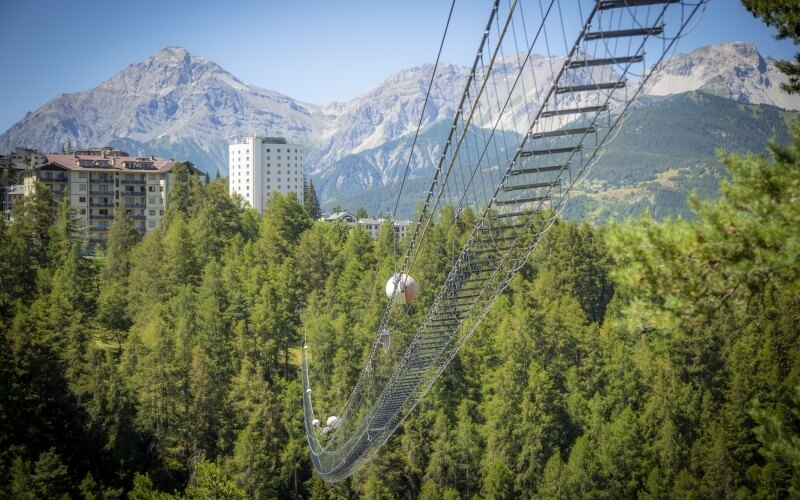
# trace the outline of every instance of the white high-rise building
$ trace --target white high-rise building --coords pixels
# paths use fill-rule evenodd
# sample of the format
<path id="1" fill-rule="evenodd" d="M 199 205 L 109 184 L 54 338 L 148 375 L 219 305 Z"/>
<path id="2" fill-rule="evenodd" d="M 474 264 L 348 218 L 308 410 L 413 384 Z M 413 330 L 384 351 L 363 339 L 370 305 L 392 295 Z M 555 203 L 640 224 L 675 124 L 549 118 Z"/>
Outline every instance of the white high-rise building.
<path id="1" fill-rule="evenodd" d="M 299 201 L 303 203 L 304 183 L 304 151 L 302 145 L 289 143 L 283 137 L 244 137 L 240 142 L 229 145 L 229 194 L 238 193 L 262 214 L 269 195 L 274 192 L 285 194 L 296 192 Z"/>

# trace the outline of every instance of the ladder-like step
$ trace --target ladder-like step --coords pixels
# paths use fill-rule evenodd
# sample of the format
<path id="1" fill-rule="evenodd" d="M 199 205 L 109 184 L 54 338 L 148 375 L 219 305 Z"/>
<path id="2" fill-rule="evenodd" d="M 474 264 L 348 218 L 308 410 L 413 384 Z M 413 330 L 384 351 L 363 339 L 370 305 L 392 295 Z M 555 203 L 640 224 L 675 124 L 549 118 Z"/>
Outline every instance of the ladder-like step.
<path id="1" fill-rule="evenodd" d="M 516 240 L 519 236 L 499 236 L 495 238 L 476 240 L 472 241 L 472 244 L 479 244 L 477 245 L 483 244 L 494 243 L 498 242 Z M 464 290 L 463 288 L 460 290 Z"/>
<path id="2" fill-rule="evenodd" d="M 503 189 L 506 192 L 520 190 L 531 189 L 535 189 L 547 187 L 555 187 L 560 186 L 560 179 L 556 179 L 558 180 L 547 182 L 543 182 L 527 184 L 519 185 L 508 186 L 504 186 Z"/>
<path id="3" fill-rule="evenodd" d="M 564 169 L 569 168 L 569 163 L 562 165 L 555 165 L 540 167 L 535 167 L 519 169 L 512 170 L 509 175 L 518 175 L 536 173 L 542 173 L 547 172 L 560 171 Z"/>
<path id="4" fill-rule="evenodd" d="M 649 27 L 645 28 L 640 28 L 617 30 L 598 32 L 590 32 L 585 35 L 585 40 L 589 41 L 601 39 L 638 36 L 653 35 L 659 35 L 663 33 L 663 27 Z"/>
<path id="5" fill-rule="evenodd" d="M 542 112 L 542 117 L 548 117 L 565 115 L 572 114 L 593 112 L 606 111 L 609 106 L 605 105 L 591 106 L 572 108 L 562 109 L 546 111 Z"/>
<path id="6" fill-rule="evenodd" d="M 556 93 L 561 94 L 575 92 L 602 90 L 609 90 L 623 88 L 627 85 L 625 81 L 619 81 L 617 82 L 609 82 L 589 84 L 558 87 L 556 89 Z"/>
<path id="7" fill-rule="evenodd" d="M 496 205 L 501 206 L 516 204 L 534 202 L 539 202 L 549 200 L 551 196 L 547 195 L 543 196 L 524 198 L 507 200 L 500 200 L 496 201 Z"/>
<path id="8" fill-rule="evenodd" d="M 521 223 L 509 224 L 505 224 L 493 226 L 485 226 L 480 229 L 484 232 L 501 232 L 508 229 L 517 229 L 525 227 L 529 225 L 525 222 L 519 222 Z"/>
<path id="9" fill-rule="evenodd" d="M 588 59 L 573 61 L 569 63 L 568 68 L 572 69 L 586 67 L 602 66 L 606 65 L 623 64 L 634 63 L 643 61 L 643 55 L 638 55 L 606 58 Z"/>
<path id="10" fill-rule="evenodd" d="M 539 210 L 532 210 L 530 211 L 519 211 L 511 212 L 500 214 L 492 214 L 489 216 L 491 219 L 512 218 L 510 217 L 527 216 L 539 214 L 542 212 Z M 517 238 L 514 236 L 510 237 L 505 238 Z"/>
<path id="11" fill-rule="evenodd" d="M 605 10 L 614 8 L 646 6 L 660 4 L 669 4 L 678 3 L 682 0 L 600 0 L 598 7 L 599 10 Z"/>
<path id="12" fill-rule="evenodd" d="M 450 326 L 457 325 L 460 321 L 458 319 L 451 316 L 435 316 L 431 317 L 431 321 L 427 326 Z"/>
<path id="13" fill-rule="evenodd" d="M 502 259 L 495 258 L 493 259 L 487 259 L 475 260 L 471 262 L 471 264 L 476 265 L 481 265 L 489 263 L 496 263 L 502 260 Z"/>
<path id="14" fill-rule="evenodd" d="M 581 150 L 581 144 L 576 145 L 578 146 L 545 149 L 537 150 L 522 151 L 519 157 L 542 156 L 540 155 L 557 154 L 577 152 Z"/>
<path id="15" fill-rule="evenodd" d="M 509 246 L 501 247 L 491 246 L 490 249 L 491 250 L 496 253 L 503 253 L 507 252 L 511 250 L 517 249 L 517 246 Z M 506 255 L 508 259 L 509 257 L 510 256 Z"/>
<path id="16" fill-rule="evenodd" d="M 553 137 L 558 137 L 562 136 L 582 134 L 587 133 L 591 133 L 595 132 L 595 128 L 590 126 L 591 127 L 580 127 L 576 128 L 562 129 L 551 131 L 535 133 L 531 135 L 531 139 L 537 139 Z"/>

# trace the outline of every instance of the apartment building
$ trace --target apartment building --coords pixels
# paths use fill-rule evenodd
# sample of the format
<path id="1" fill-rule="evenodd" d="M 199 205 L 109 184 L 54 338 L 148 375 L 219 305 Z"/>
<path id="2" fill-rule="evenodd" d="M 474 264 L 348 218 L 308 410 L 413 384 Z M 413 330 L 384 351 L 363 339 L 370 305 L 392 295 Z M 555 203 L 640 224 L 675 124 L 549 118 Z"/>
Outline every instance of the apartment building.
<path id="1" fill-rule="evenodd" d="M 15 171 L 22 171 L 38 167 L 44 164 L 47 160 L 46 155 L 38 152 L 38 150 L 30 148 L 23 148 L 17 147 L 15 150 L 7 155 L 0 155 L 0 167 L 5 168 L 10 164 Z"/>
<path id="2" fill-rule="evenodd" d="M 173 181 L 171 171 L 178 164 L 186 164 L 193 174 L 199 173 L 190 162 L 169 160 L 152 156 L 144 157 L 131 156 L 127 153 L 109 148 L 78 151 L 72 154 L 48 154 L 46 163 L 27 172 L 24 181 L 25 195 L 31 194 L 37 181 L 47 185 L 54 195 L 56 203 L 61 203 L 67 195 L 90 247 L 104 242 L 117 211 L 124 210 L 131 219 L 139 232 L 144 234 L 157 228 L 163 216 Z"/>
<path id="3" fill-rule="evenodd" d="M 251 136 L 229 145 L 229 195 L 241 195 L 251 206 L 263 214 L 266 201 L 271 193 L 278 192 L 285 195 L 291 192 L 296 193 L 298 199 L 302 204 L 304 192 L 304 150 L 302 145 L 288 142 L 282 137 L 271 137 Z"/>
<path id="4" fill-rule="evenodd" d="M 24 185 L 12 185 L 4 188 L 0 188 L 0 210 L 3 214 L 3 219 L 6 223 L 11 222 L 12 218 L 13 207 L 24 195 Z"/>
<path id="5" fill-rule="evenodd" d="M 349 226 L 353 227 L 358 226 L 362 228 L 369 234 L 372 239 L 377 239 L 379 233 L 383 225 L 391 221 L 396 235 L 400 239 L 404 239 L 414 226 L 414 222 L 410 220 L 393 220 L 382 218 L 357 218 L 349 212 L 338 212 L 322 217 L 320 220 L 327 222 L 342 222 Z"/>

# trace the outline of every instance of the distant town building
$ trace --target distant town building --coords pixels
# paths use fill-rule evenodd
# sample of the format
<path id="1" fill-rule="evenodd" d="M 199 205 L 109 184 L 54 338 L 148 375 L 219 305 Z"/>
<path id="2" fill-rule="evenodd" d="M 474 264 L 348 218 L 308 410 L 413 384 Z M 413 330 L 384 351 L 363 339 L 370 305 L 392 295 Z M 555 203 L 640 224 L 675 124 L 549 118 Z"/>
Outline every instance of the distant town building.
<path id="1" fill-rule="evenodd" d="M 369 234 L 372 239 L 376 239 L 382 226 L 391 219 L 381 218 L 356 218 L 352 213 L 344 211 L 345 212 L 336 212 L 332 214 L 323 216 L 320 220 L 327 222 L 342 222 L 349 226 L 353 227 L 358 226 L 364 229 Z M 410 220 L 392 220 L 395 233 L 400 239 L 404 238 L 409 232 L 413 228 L 414 222 Z"/>
<path id="2" fill-rule="evenodd" d="M 22 171 L 27 170 L 41 166 L 47 161 L 46 156 L 35 149 L 17 147 L 15 150 L 7 155 L 0 155 L 0 168 L 6 168 L 10 162 L 14 171 Z"/>
<path id="3" fill-rule="evenodd" d="M 329 215 L 324 215 L 320 220 L 327 222 L 337 222 L 341 221 L 349 225 L 354 225 L 356 222 L 356 217 L 352 214 L 343 210 L 342 212 L 336 212 Z"/>
<path id="4" fill-rule="evenodd" d="M 9 223 L 12 219 L 11 214 L 15 203 L 24 196 L 24 185 L 12 185 L 0 190 L 2 194 L 0 198 L 1 207 L 4 221 Z"/>
<path id="5" fill-rule="evenodd" d="M 132 220 L 138 231 L 143 234 L 157 228 L 163 216 L 173 182 L 171 171 L 177 164 L 184 164 L 195 174 L 200 173 L 190 162 L 169 160 L 152 156 L 140 157 L 110 148 L 77 151 L 72 154 L 48 154 L 45 163 L 25 173 L 24 184 L 25 195 L 29 195 L 34 191 L 35 181 L 43 182 L 53 193 L 56 203 L 60 203 L 69 194 L 71 206 L 75 211 L 78 222 L 90 247 L 104 242 L 117 210 L 124 210 Z"/>
<path id="6" fill-rule="evenodd" d="M 253 136 L 244 138 L 238 142 L 229 145 L 229 195 L 239 194 L 254 208 L 263 214 L 266 201 L 271 193 L 278 192 L 285 195 L 291 192 L 296 193 L 298 199 L 302 204 L 304 191 L 304 150 L 302 145 L 287 142 L 285 138 Z"/>

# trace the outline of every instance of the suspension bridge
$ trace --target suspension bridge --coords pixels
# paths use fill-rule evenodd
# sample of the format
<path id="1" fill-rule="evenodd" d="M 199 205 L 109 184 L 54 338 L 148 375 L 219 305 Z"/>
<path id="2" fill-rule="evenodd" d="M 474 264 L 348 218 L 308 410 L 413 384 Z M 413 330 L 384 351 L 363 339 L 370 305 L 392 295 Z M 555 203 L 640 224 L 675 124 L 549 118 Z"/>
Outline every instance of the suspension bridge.
<path id="1" fill-rule="evenodd" d="M 459 213 L 468 206 L 478 210 L 477 221 L 462 249 L 456 255 L 443 283 L 419 283 L 437 292 L 419 321 L 409 316 L 408 307 L 389 300 L 358 381 L 335 422 L 322 433 L 315 419 L 309 361 L 314 346 L 304 346 L 302 375 L 305 424 L 313 464 L 325 482 L 338 482 L 352 475 L 388 440 L 428 391 L 473 332 L 555 220 L 577 182 L 584 178 L 621 125 L 630 106 L 645 88 L 649 77 L 675 48 L 677 42 L 698 21 L 706 0 L 541 0 L 492 2 L 478 49 L 416 225 L 398 271 L 414 277 L 420 251 L 435 221 L 453 226 Z M 456 207 L 450 220 L 439 220 L 444 206 Z M 394 333 L 411 329 L 408 336 Z"/>

